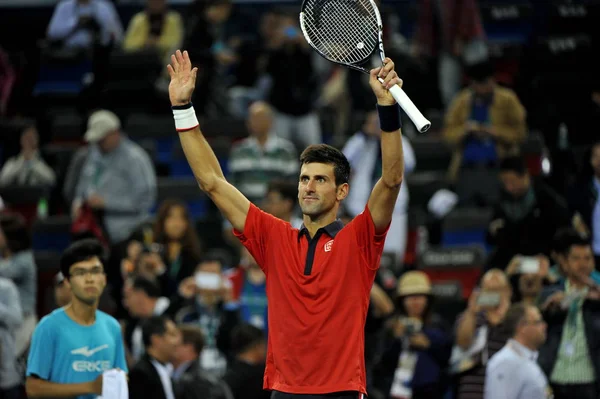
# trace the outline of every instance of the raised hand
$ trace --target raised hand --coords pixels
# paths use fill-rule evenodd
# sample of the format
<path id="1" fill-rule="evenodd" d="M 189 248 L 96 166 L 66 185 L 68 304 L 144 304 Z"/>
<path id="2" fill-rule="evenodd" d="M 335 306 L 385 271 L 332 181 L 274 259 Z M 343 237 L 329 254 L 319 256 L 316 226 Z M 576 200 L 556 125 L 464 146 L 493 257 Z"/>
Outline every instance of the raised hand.
<path id="1" fill-rule="evenodd" d="M 187 51 L 182 52 L 178 50 L 171 57 L 171 64 L 167 66 L 168 71 L 171 79 L 169 86 L 169 95 L 172 106 L 178 106 L 187 104 L 191 102 L 191 98 L 195 87 L 198 68 L 193 68 Z"/>
<path id="2" fill-rule="evenodd" d="M 394 69 L 394 63 L 391 59 L 386 58 L 383 67 L 376 68 L 371 70 L 369 82 L 370 86 L 377 98 L 378 105 L 392 105 L 396 103 L 396 101 L 389 91 L 390 88 L 395 85 L 402 87 L 402 81 L 398 76 Z M 378 78 L 384 79 L 384 83 L 381 83 Z"/>

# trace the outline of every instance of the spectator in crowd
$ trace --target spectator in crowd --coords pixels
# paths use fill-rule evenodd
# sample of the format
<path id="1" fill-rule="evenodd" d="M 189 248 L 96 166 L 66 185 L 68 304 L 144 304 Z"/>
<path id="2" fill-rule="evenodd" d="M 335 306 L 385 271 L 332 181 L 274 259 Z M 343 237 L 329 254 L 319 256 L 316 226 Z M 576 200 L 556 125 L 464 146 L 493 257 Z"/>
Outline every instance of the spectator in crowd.
<path id="1" fill-rule="evenodd" d="M 431 284 L 426 274 L 420 271 L 410 271 L 403 274 L 398 284 L 397 292 L 398 296 L 397 314 L 391 320 L 389 333 L 380 363 L 375 370 L 375 384 L 385 397 L 423 399 L 440 399 L 444 396 L 446 388 L 446 381 L 445 374 L 452 346 L 452 342 L 444 327 L 440 317 L 432 313 L 432 297 Z"/>
<path id="2" fill-rule="evenodd" d="M 551 396 L 551 390 L 546 377 L 537 362 L 538 350 L 546 340 L 546 324 L 539 311 L 535 305 L 528 305 L 523 303 L 512 306 L 507 313 L 504 324 L 506 329 L 510 332 L 512 337 L 503 348 L 490 359 L 486 369 L 485 392 L 484 399 L 545 399 Z"/>
<path id="3" fill-rule="evenodd" d="M 241 321 L 252 325 L 264 331 L 267 331 L 267 307 L 268 303 L 266 293 L 266 276 L 247 249 L 242 246 L 240 265 L 236 268 L 228 271 L 227 275 L 232 284 L 233 295 L 233 299 L 239 303 L 239 308 Z"/>
<path id="4" fill-rule="evenodd" d="M 194 222 L 189 213 L 187 206 L 181 201 L 174 199 L 167 199 L 160 205 L 154 227 L 154 241 L 161 246 L 162 258 L 166 268 L 166 273 L 170 279 L 174 281 L 177 285 L 184 279 L 192 275 L 197 265 L 201 258 L 201 247 L 199 238 L 194 226 Z"/>
<path id="5" fill-rule="evenodd" d="M 55 277 L 54 282 L 54 295 L 55 303 L 57 308 L 61 308 L 69 304 L 72 298 L 72 294 L 69 286 L 66 281 L 62 272 L 58 272 Z"/>
<path id="6" fill-rule="evenodd" d="M 295 228 L 300 228 L 303 222 L 301 218 L 296 216 L 294 212 L 296 206 L 298 194 L 298 189 L 295 177 L 292 181 L 288 180 L 278 179 L 271 180 L 268 185 L 267 193 L 264 199 L 262 206 L 265 212 L 269 213 L 276 217 L 290 223 Z"/>
<path id="7" fill-rule="evenodd" d="M 588 236 L 579 232 L 574 227 L 565 227 L 557 230 L 553 240 L 552 251 L 552 257 L 556 264 L 550 268 L 549 275 L 549 281 L 555 283 L 566 280 L 568 274 L 567 271 L 568 267 L 567 262 L 567 258 L 572 245 L 581 242 L 581 239 Z M 600 272 L 596 270 L 593 270 L 589 277 L 597 284 L 600 284 Z"/>
<path id="8" fill-rule="evenodd" d="M 256 29 L 257 23 L 252 15 L 241 10 L 229 0 L 197 0 L 190 7 L 186 25 L 187 29 L 184 41 L 184 46 L 188 51 L 199 67 L 198 82 L 199 101 L 195 101 L 210 114 L 227 110 L 226 88 L 233 85 L 248 86 L 257 77 L 257 64 L 256 60 L 259 55 L 256 46 L 257 34 Z"/>
<path id="9" fill-rule="evenodd" d="M 453 1 L 419 0 L 417 4 L 417 20 L 412 52 L 414 59 L 420 60 L 430 58 L 437 66 L 439 87 L 443 107 L 448 106 L 454 96 L 462 86 L 462 64 L 468 64 L 486 57 L 487 53 L 485 46 L 485 34 L 479 9 L 476 0 L 462 0 L 458 2 Z"/>
<path id="10" fill-rule="evenodd" d="M 487 242 L 494 246 L 493 252 L 488 259 L 488 268 L 498 268 L 505 269 L 511 259 L 516 255 L 535 256 L 541 254 L 549 257 L 552 238 L 558 228 L 570 225 L 571 221 L 565 201 L 541 181 L 533 180 L 527 169 L 525 161 L 522 157 L 515 156 L 503 159 L 500 164 L 500 171 L 499 175 L 503 189 L 501 199 L 495 206 L 494 213 L 488 228 Z"/>
<path id="11" fill-rule="evenodd" d="M 62 191 L 63 197 L 67 204 L 72 204 L 75 198 L 75 191 L 80 175 L 89 152 L 89 146 L 81 146 L 74 153 L 69 162 L 63 184 Z"/>
<path id="12" fill-rule="evenodd" d="M 75 219 L 80 213 L 84 205 L 102 214 L 103 223 L 112 244 L 117 243 L 127 238 L 137 226 L 144 222 L 156 200 L 156 177 L 152 163 L 147 154 L 140 146 L 123 135 L 118 117 L 112 111 L 100 110 L 93 113 L 88 120 L 88 128 L 84 138 L 91 146 L 76 187 L 75 198 L 72 206 Z"/>
<path id="13" fill-rule="evenodd" d="M 118 322 L 108 314 L 97 310 L 99 299 L 106 285 L 106 279 L 102 261 L 104 248 L 98 241 L 93 239 L 86 239 L 74 243 L 62 253 L 60 268 L 72 291 L 72 300 L 66 307 L 57 309 L 42 319 L 35 330 L 32 339 L 27 367 L 26 391 L 29 397 L 74 397 L 82 399 L 91 399 L 102 393 L 102 372 L 114 368 L 128 371 L 120 326 Z"/>
<path id="14" fill-rule="evenodd" d="M 134 319 L 127 322 L 125 330 L 125 338 L 132 362 L 137 362 L 143 354 L 144 350 L 141 324 L 146 320 L 153 316 L 160 316 L 168 312 L 170 304 L 169 298 L 161 296 L 161 291 L 159 285 L 155 282 L 145 277 L 139 276 L 129 280 L 125 285 L 125 291 L 124 295 L 126 308 Z"/>
<path id="15" fill-rule="evenodd" d="M 541 293 L 544 286 L 554 280 L 550 275 L 550 263 L 549 258 L 543 255 L 533 256 L 529 256 L 515 255 L 506 269 L 506 273 L 510 280 L 514 294 L 513 297 L 515 301 L 520 301 L 528 305 L 535 305 L 538 298 Z"/>
<path id="16" fill-rule="evenodd" d="M 29 231 L 24 219 L 19 214 L 1 214 L 0 219 L 0 277 L 11 279 L 16 285 L 19 291 L 20 305 L 23 315 L 23 321 L 16 335 L 16 353 L 18 357 L 24 355 L 37 322 L 36 306 L 37 302 L 37 269 L 31 246 L 31 239 Z"/>
<path id="17" fill-rule="evenodd" d="M 545 344 L 540 350 L 539 363 L 548 377 L 556 399 L 579 398 L 577 399 L 597 398 L 600 378 L 600 328 L 597 321 L 600 316 L 600 297 L 597 286 L 590 282 L 590 276 L 594 268 L 594 258 L 589 240 L 582 238 L 577 242 L 572 242 L 565 258 L 566 279 L 544 290 L 539 299 L 544 318 L 548 324 L 548 337 Z"/>
<path id="18" fill-rule="evenodd" d="M 175 314 L 175 320 L 181 324 L 195 324 L 202 328 L 205 338 L 205 346 L 200 358 L 200 363 L 203 370 L 214 377 L 220 378 L 224 373 L 229 355 L 230 337 L 231 331 L 239 321 L 239 305 L 233 299 L 232 285 L 223 273 L 224 265 L 224 260 L 220 257 L 209 253 L 197 266 L 195 275 L 184 280 L 180 283 L 179 293 L 183 301 L 181 309 Z"/>
<path id="19" fill-rule="evenodd" d="M 488 360 L 504 346 L 510 336 L 502 327 L 502 323 L 510 306 L 511 290 L 507 277 L 501 270 L 491 269 L 482 276 L 481 283 L 481 289 L 473 291 L 469 299 L 467 308 L 457 319 L 455 331 L 455 345 L 451 359 L 451 371 L 457 375 L 457 399 L 482 399 L 484 395 L 485 372 Z"/>
<path id="20" fill-rule="evenodd" d="M 20 399 L 22 377 L 17 370 L 17 359 L 15 339 L 15 335 L 23 320 L 18 290 L 13 281 L 6 278 L 0 277 L 0 397 L 4 399 Z"/>
<path id="21" fill-rule="evenodd" d="M 164 316 L 154 316 L 144 321 L 142 327 L 143 341 L 145 349 L 145 354 L 129 372 L 129 399 L 174 399 L 174 387 L 171 379 L 172 369 L 171 361 L 173 360 L 178 347 L 181 343 L 181 334 L 176 325 L 171 320 Z"/>
<path id="22" fill-rule="evenodd" d="M 501 87 L 495 83 L 493 68 L 489 62 L 472 65 L 469 75 L 471 79 L 470 86 L 458 93 L 450 105 L 445 116 L 443 136 L 445 140 L 454 150 L 449 170 L 450 181 L 456 185 L 457 193 L 462 203 L 490 204 L 496 201 L 498 188 L 497 180 L 493 178 L 495 165 L 499 159 L 516 152 L 517 146 L 525 140 L 527 132 L 526 121 L 526 112 L 516 95 L 511 89 Z"/>
<path id="23" fill-rule="evenodd" d="M 263 379 L 266 357 L 266 340 L 263 331 L 260 329 L 248 324 L 240 324 L 232 331 L 231 342 L 231 351 L 235 358 L 228 366 L 227 371 L 224 377 L 225 382 L 231 390 L 233 399 L 267 399 L 271 397 L 271 393 L 263 389 Z"/>
<path id="24" fill-rule="evenodd" d="M 350 183 L 352 188 L 346 202 L 346 207 L 353 217 L 362 212 L 366 205 L 373 187 L 381 175 L 381 164 L 382 166 L 380 143 L 381 131 L 377 111 L 368 111 L 361 130 L 348 139 L 342 151 L 350 163 L 353 172 Z M 402 265 L 407 241 L 409 193 L 405 178 L 401 187 L 394 211 L 391 225 L 385 242 L 384 251 L 395 254 L 397 263 Z M 409 140 L 403 135 L 402 144 L 404 155 L 404 166 L 405 176 L 413 172 L 416 166 L 416 160 L 414 152 Z"/>
<path id="25" fill-rule="evenodd" d="M 173 380 L 178 381 L 186 375 L 192 375 L 200 371 L 199 357 L 204 347 L 204 335 L 201 328 L 197 326 L 186 324 L 178 325 L 178 328 L 181 334 L 181 343 L 177 348 L 172 361 L 173 367 L 173 372 L 172 376 Z"/>
<path id="26" fill-rule="evenodd" d="M 56 42 L 62 47 L 68 48 L 91 49 L 97 43 L 103 46 L 109 46 L 114 43 L 118 43 L 122 40 L 123 28 L 117 12 L 112 2 L 103 0 L 62 0 L 57 4 L 48 28 L 47 37 L 51 42 Z"/>
<path id="27" fill-rule="evenodd" d="M 199 366 L 199 357 L 203 349 L 204 341 L 202 330 L 198 327 L 190 325 L 181 325 L 179 328 L 182 334 L 182 344 L 178 346 L 173 363 L 175 370 L 173 374 L 173 378 L 175 382 L 175 395 L 177 399 L 233 399 L 229 388 L 223 381 L 213 377 L 202 371 Z"/>
<path id="28" fill-rule="evenodd" d="M 249 115 L 247 123 L 250 136 L 237 144 L 231 150 L 228 163 L 229 175 L 228 180 L 252 201 L 259 202 L 266 197 L 269 181 L 276 178 L 296 180 L 299 168 L 296 150 L 291 142 L 276 135 L 278 131 L 273 129 L 273 110 L 269 104 L 262 102 L 256 102 L 249 108 Z"/>
<path id="29" fill-rule="evenodd" d="M 5 163 L 0 172 L 0 185 L 5 186 L 9 185 L 32 186 L 38 185 L 43 186 L 53 186 L 56 180 L 55 173 L 42 158 L 39 152 L 39 138 L 37 130 L 34 126 L 28 126 L 22 131 L 20 140 L 21 152 L 16 156 L 9 158 Z"/>
<path id="30" fill-rule="evenodd" d="M 575 185 L 568 192 L 567 198 L 571 211 L 578 215 L 584 231 L 588 232 L 592 238 L 592 247 L 596 261 L 596 267 L 600 267 L 600 140 L 591 145 L 589 158 L 585 160 L 587 166 Z"/>
<path id="31" fill-rule="evenodd" d="M 123 49 L 128 52 L 144 50 L 154 50 L 162 58 L 168 57 L 168 54 L 178 48 L 182 43 L 184 32 L 182 19 L 178 12 L 168 9 L 166 0 L 146 0 L 146 9 L 133 16 L 128 26 L 123 43 Z"/>
<path id="32" fill-rule="evenodd" d="M 287 14 L 279 15 L 279 24 L 272 37 L 267 50 L 266 65 L 265 70 L 272 80 L 269 101 L 275 107 L 275 130 L 278 135 L 294 142 L 297 146 L 304 147 L 322 142 L 320 120 L 313 106 L 318 95 L 315 91 L 316 83 L 316 75 L 313 65 L 311 51 L 298 26 L 297 17 Z"/>

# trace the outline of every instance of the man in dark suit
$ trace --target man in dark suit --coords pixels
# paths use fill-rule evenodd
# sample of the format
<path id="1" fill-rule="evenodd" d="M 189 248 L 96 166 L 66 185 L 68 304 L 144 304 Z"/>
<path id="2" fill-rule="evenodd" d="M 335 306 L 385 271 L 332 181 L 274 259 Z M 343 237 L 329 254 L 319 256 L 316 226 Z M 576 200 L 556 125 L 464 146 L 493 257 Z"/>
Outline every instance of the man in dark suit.
<path id="1" fill-rule="evenodd" d="M 141 359 L 131 370 L 129 374 L 129 399 L 176 399 L 171 378 L 173 367 L 170 363 L 178 347 L 181 343 L 181 333 L 174 323 L 169 319 L 163 316 L 154 316 L 145 320 L 142 324 L 142 334 L 145 352 Z"/>
<path id="2" fill-rule="evenodd" d="M 233 329 L 231 341 L 232 352 L 235 353 L 235 359 L 229 363 L 227 371 L 224 377 L 224 381 L 228 385 L 232 392 L 234 399 L 269 399 L 271 395 L 271 391 L 263 390 L 263 376 L 265 367 L 266 355 L 266 340 L 262 330 L 249 324 L 242 324 Z"/>
<path id="3" fill-rule="evenodd" d="M 233 399 L 229 389 L 222 381 L 211 375 L 203 371 L 200 367 L 199 358 L 204 346 L 204 335 L 201 328 L 195 325 L 186 324 L 178 326 L 182 336 L 182 342 L 177 349 L 174 356 L 173 363 L 174 368 L 173 377 L 175 388 L 175 395 L 177 399 Z"/>

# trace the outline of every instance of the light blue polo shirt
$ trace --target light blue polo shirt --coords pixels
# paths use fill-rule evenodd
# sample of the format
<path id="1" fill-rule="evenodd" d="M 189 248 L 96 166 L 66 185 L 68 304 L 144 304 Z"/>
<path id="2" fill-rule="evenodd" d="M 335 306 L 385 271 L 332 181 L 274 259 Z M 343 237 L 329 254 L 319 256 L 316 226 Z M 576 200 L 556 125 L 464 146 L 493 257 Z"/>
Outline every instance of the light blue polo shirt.
<path id="1" fill-rule="evenodd" d="M 94 380 L 104 371 L 115 368 L 119 368 L 127 372 L 127 368 L 120 325 L 113 317 L 101 311 L 96 311 L 96 319 L 93 325 L 84 326 L 77 323 L 66 314 L 63 307 L 42 318 L 32 336 L 26 375 L 30 376 L 34 375 L 40 378 L 54 383 L 67 384 L 88 382 Z M 94 399 L 97 395 L 81 395 L 77 399 Z"/>
<path id="2" fill-rule="evenodd" d="M 537 363 L 537 357 L 538 353 L 531 350 L 512 339 L 490 359 L 486 367 L 485 390 L 484 399 L 546 399 L 551 397 L 551 390 L 546 377 Z"/>

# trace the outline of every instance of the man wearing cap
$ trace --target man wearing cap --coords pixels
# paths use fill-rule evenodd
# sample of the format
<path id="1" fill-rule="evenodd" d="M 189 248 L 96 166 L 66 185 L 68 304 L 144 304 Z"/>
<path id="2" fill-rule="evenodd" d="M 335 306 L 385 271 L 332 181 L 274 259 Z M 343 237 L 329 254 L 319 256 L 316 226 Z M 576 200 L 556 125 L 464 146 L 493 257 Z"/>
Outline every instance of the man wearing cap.
<path id="1" fill-rule="evenodd" d="M 76 186 L 75 195 L 72 208 L 73 216 L 77 216 L 83 204 L 103 213 L 105 226 L 111 243 L 117 243 L 127 238 L 134 229 L 145 220 L 156 200 L 156 177 L 151 160 L 142 148 L 122 134 L 120 122 L 115 114 L 107 110 L 100 110 L 93 113 L 88 120 L 88 129 L 83 138 L 90 144 L 89 153 L 85 161 Z"/>

